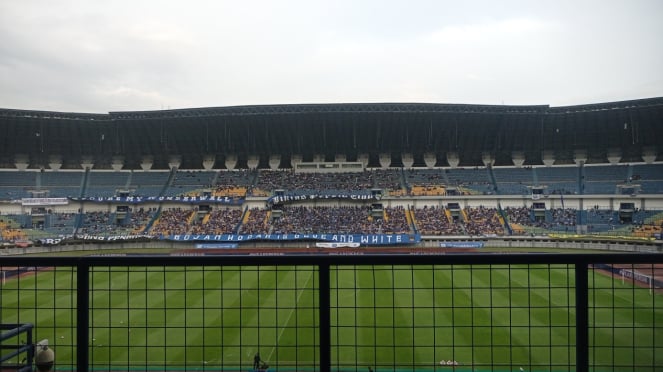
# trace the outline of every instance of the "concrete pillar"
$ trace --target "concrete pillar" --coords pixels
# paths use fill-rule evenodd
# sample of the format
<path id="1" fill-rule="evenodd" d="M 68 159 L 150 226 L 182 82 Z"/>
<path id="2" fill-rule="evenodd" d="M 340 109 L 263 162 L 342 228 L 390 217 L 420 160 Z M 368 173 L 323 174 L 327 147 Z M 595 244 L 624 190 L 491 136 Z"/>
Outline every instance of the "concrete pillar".
<path id="1" fill-rule="evenodd" d="M 169 169 L 179 169 L 182 160 L 180 155 L 171 155 L 169 158 L 169 163 L 168 161 Z"/>
<path id="2" fill-rule="evenodd" d="M 358 155 L 358 161 L 360 161 L 363 165 L 364 168 L 366 168 L 368 164 L 369 160 L 369 156 L 367 153 L 363 153 Z"/>
<path id="3" fill-rule="evenodd" d="M 526 159 L 523 151 L 513 151 L 512 154 L 512 161 L 515 166 L 519 168 L 523 166 Z"/>
<path id="4" fill-rule="evenodd" d="M 115 171 L 121 171 L 124 166 L 124 157 L 120 156 L 113 156 L 111 160 L 111 168 Z"/>
<path id="5" fill-rule="evenodd" d="M 253 170 L 257 168 L 259 164 L 259 156 L 254 154 L 255 155 L 249 155 L 247 161 L 247 165 L 249 169 Z"/>
<path id="6" fill-rule="evenodd" d="M 451 168 L 457 168 L 460 162 L 459 155 L 457 152 L 448 152 L 447 155 L 447 161 L 449 164 Z"/>
<path id="7" fill-rule="evenodd" d="M 215 155 L 205 155 L 203 158 L 202 165 L 204 170 L 208 170 L 206 171 L 212 170 L 215 164 Z"/>
<path id="8" fill-rule="evenodd" d="M 292 154 L 291 157 L 291 162 L 290 160 L 291 166 L 292 168 L 296 168 L 297 165 L 302 163 L 303 159 L 303 155 L 301 154 Z"/>
<path id="9" fill-rule="evenodd" d="M 612 149 L 608 149 L 607 156 L 608 162 L 611 164 L 618 164 L 621 160 L 622 157 L 622 153 L 621 149 L 617 148 L 610 148 Z"/>
<path id="10" fill-rule="evenodd" d="M 644 161 L 648 164 L 649 164 L 653 163 L 656 159 L 658 154 L 656 148 L 654 147 L 645 147 L 647 148 L 643 148 L 642 157 Z"/>
<path id="11" fill-rule="evenodd" d="M 82 156 L 80 166 L 81 164 L 82 169 L 86 170 L 88 169 L 92 169 L 94 166 L 94 160 L 92 156 Z"/>
<path id="12" fill-rule="evenodd" d="M 587 152 L 587 150 L 583 149 L 578 149 L 574 150 L 574 161 L 576 165 L 584 165 L 587 161 L 588 157 Z"/>
<path id="13" fill-rule="evenodd" d="M 28 168 L 29 164 L 29 156 L 25 154 L 16 154 L 14 158 L 14 163 L 15 167 L 19 170 L 25 170 Z"/>
<path id="14" fill-rule="evenodd" d="M 543 150 L 542 155 L 542 160 L 545 166 L 551 166 L 554 164 L 555 160 L 555 156 L 553 151 L 551 150 Z"/>
<path id="15" fill-rule="evenodd" d="M 383 153 L 379 154 L 379 161 L 382 168 L 388 168 L 391 164 L 391 155 L 387 153 Z"/>
<path id="16" fill-rule="evenodd" d="M 488 152 L 483 152 L 482 155 L 482 159 L 483 163 L 486 167 L 494 165 L 495 159 L 494 160 L 494 155 Z"/>
<path id="17" fill-rule="evenodd" d="M 149 156 L 147 155 L 142 157 L 140 165 L 142 170 L 147 171 L 151 170 L 153 165 L 154 160 L 152 156 Z"/>
<path id="18" fill-rule="evenodd" d="M 424 154 L 424 161 L 428 169 L 435 167 L 437 162 L 437 157 L 435 153 L 433 152 L 428 152 Z"/>
<path id="19" fill-rule="evenodd" d="M 404 168 L 409 169 L 411 169 L 414 163 L 414 158 L 412 153 L 402 153 L 401 156 L 402 161 Z"/>
<path id="20" fill-rule="evenodd" d="M 62 168 L 62 156 L 58 155 L 51 155 L 49 158 L 49 162 L 48 164 L 51 169 L 56 171 Z"/>
<path id="21" fill-rule="evenodd" d="M 238 158 L 237 154 L 227 154 L 225 157 L 225 165 L 226 169 L 230 170 L 234 170 L 237 166 Z"/>
<path id="22" fill-rule="evenodd" d="M 275 170 L 279 168 L 281 161 L 281 155 L 279 154 L 271 154 L 269 158 L 269 165 L 270 169 Z"/>
<path id="23" fill-rule="evenodd" d="M 325 157 L 324 154 L 314 154 L 313 157 L 313 162 L 323 162 L 325 161 Z"/>

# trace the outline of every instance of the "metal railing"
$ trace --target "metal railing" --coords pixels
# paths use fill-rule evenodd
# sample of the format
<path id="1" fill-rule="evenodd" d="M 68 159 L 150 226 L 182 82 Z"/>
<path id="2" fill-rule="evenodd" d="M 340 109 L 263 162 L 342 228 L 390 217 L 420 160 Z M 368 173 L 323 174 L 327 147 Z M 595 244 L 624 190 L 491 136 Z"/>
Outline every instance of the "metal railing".
<path id="1" fill-rule="evenodd" d="M 663 299 L 659 291 L 658 265 L 663 266 L 663 254 L 526 254 L 360 255 L 354 255 L 244 256 L 3 257 L 0 266 L 35 269 L 6 280 L 0 291 L 0 323 L 34 322 L 36 337 L 52 336 L 57 368 L 120 370 L 164 368 L 183 370 L 249 370 L 256 352 L 275 370 L 338 370 L 543 371 L 657 370 L 663 363 Z"/>
<path id="2" fill-rule="evenodd" d="M 34 356 L 34 349 L 32 341 L 32 331 L 33 325 L 29 323 L 24 324 L 0 324 L 0 329 L 3 333 L 0 333 L 0 366 L 7 370 L 13 370 L 23 372 L 28 372 L 32 370 L 32 360 Z M 26 355 L 21 363 L 6 363 L 6 361 L 10 361 L 14 358 L 19 358 L 23 355 Z M 24 335 L 26 338 L 24 343 L 18 342 L 16 339 Z"/>

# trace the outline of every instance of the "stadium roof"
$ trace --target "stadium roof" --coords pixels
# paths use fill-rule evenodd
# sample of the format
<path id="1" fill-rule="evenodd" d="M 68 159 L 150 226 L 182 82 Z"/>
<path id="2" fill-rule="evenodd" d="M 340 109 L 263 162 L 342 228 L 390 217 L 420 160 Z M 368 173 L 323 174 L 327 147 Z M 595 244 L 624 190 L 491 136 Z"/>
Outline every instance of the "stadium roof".
<path id="1" fill-rule="evenodd" d="M 257 105 L 194 108 L 163 110 L 109 112 L 108 114 L 83 113 L 10 109 L 0 109 L 0 117 L 17 117 L 47 119 L 91 120 L 111 120 L 177 118 L 218 116 L 318 113 L 433 113 L 520 114 L 551 114 L 604 111 L 663 106 L 663 97 L 603 103 L 552 107 L 548 105 L 484 105 L 462 104 L 414 103 L 347 103 L 325 104 L 291 104 Z"/>
<path id="2" fill-rule="evenodd" d="M 497 165 L 511 165 L 513 152 L 523 152 L 529 164 L 541 164 L 543 152 L 553 152 L 558 162 L 573 163 L 576 151 L 586 151 L 590 162 L 605 162 L 609 152 L 619 148 L 623 161 L 641 161 L 644 151 L 663 153 L 663 97 L 636 100 L 560 107 L 543 105 L 525 106 L 412 103 L 364 103 L 239 106 L 147 111 L 113 112 L 105 114 L 70 113 L 22 110 L 0 109 L 0 162 L 2 167 L 11 167 L 17 154 L 28 155 L 32 166 L 48 165 L 52 157 L 60 157 L 71 167 L 79 166 L 82 157 L 98 159 L 97 168 L 109 163 L 112 157 L 123 156 L 131 167 L 138 167 L 141 157 L 150 156 L 155 159 L 155 167 L 168 168 L 169 159 L 176 155 L 182 158 L 182 168 L 193 169 L 201 167 L 203 157 L 213 155 L 220 163 L 226 155 L 236 154 L 245 165 L 248 156 L 258 156 L 263 167 L 272 154 L 286 159 L 293 155 L 301 155 L 305 160 L 321 156 L 333 160 L 337 154 L 346 155 L 348 160 L 357 159 L 360 154 L 369 154 L 372 166 L 379 166 L 379 154 L 391 154 L 395 165 L 399 164 L 401 153 L 411 153 L 420 167 L 424 154 L 436 153 L 439 165 L 445 165 L 450 151 L 458 154 L 461 166 L 482 165 L 485 153 L 493 156 Z"/>

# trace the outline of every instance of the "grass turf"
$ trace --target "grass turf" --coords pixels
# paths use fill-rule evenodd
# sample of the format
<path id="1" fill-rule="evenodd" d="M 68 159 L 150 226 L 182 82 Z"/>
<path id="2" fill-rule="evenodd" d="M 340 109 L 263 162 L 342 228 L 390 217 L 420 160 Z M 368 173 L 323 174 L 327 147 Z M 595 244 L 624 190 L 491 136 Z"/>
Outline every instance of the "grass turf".
<path id="1" fill-rule="evenodd" d="M 370 365 L 376 370 L 392 369 L 453 371 L 452 367 L 438 365 L 440 360 L 457 361 L 456 371 L 574 370 L 575 347 L 573 271 L 565 266 L 412 266 L 340 267 L 331 271 L 331 319 L 332 365 L 338 369 L 365 370 Z M 317 271 L 312 267 L 156 267 L 140 268 L 94 267 L 91 276 L 90 330 L 91 368 L 155 369 L 248 370 L 256 352 L 274 369 L 303 370 L 316 368 L 318 359 Z M 663 363 L 663 299 L 650 291 L 590 270 L 590 362 L 596 370 L 654 370 Z M 0 318 L 3 323 L 34 322 L 36 340 L 48 338 L 56 353 L 57 368 L 67 368 L 75 363 L 75 273 L 65 267 L 7 281 L 0 292 Z"/>

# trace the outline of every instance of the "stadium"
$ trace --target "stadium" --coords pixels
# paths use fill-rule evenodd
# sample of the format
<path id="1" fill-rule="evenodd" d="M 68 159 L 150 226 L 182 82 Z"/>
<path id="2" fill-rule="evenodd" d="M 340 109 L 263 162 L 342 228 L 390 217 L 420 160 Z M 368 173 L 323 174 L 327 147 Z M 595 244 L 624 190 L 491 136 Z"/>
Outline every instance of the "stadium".
<path id="1" fill-rule="evenodd" d="M 22 347 L 46 338 L 55 353 L 55 370 L 151 370 L 414 371 L 658 371 L 663 364 L 663 240 L 663 97 L 573 106 L 530 106 L 414 103 L 273 105 L 220 107 L 93 114 L 0 109 L 0 274 L 0 322 L 3 326 L 3 360 L 0 370 L 31 368 L 33 349 Z"/>

